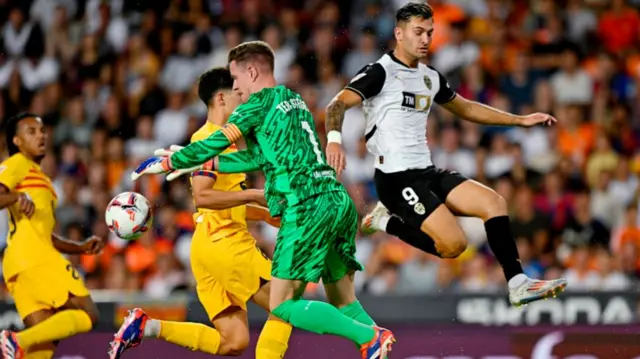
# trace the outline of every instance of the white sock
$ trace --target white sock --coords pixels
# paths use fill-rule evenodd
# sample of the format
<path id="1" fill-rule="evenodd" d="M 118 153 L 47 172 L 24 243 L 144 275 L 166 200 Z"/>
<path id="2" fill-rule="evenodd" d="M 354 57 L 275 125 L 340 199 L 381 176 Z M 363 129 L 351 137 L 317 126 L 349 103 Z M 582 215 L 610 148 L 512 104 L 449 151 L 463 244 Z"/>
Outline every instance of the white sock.
<path id="1" fill-rule="evenodd" d="M 377 223 L 373 222 L 374 228 L 387 232 L 386 231 L 386 229 L 391 216 L 387 214 L 386 214 L 379 217 Z"/>
<path id="2" fill-rule="evenodd" d="M 145 325 L 144 332 L 144 337 L 151 338 L 156 338 L 159 336 L 160 332 L 160 325 L 161 325 L 159 321 L 154 319 L 148 319 Z"/>
<path id="3" fill-rule="evenodd" d="M 508 281 L 508 285 L 509 289 L 514 289 L 518 287 L 524 283 L 528 278 L 526 275 L 521 273 L 522 274 L 518 274 L 512 278 Z"/>

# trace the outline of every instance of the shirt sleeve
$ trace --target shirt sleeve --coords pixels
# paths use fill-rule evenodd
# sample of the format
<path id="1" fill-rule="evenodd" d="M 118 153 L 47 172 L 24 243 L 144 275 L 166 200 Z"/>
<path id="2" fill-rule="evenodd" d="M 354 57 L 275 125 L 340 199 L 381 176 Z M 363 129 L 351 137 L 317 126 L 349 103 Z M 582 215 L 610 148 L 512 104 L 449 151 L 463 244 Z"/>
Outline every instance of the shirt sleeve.
<path id="1" fill-rule="evenodd" d="M 429 65 L 429 68 L 438 73 L 439 81 L 439 89 L 434 98 L 434 100 L 437 104 L 442 105 L 447 103 L 453 100 L 457 95 L 455 91 L 451 88 L 448 82 L 444 76 L 439 72 L 435 69 Z"/>
<path id="2" fill-rule="evenodd" d="M 243 150 L 241 151 L 221 155 L 218 157 L 219 163 L 217 170 L 221 173 L 241 173 L 257 171 L 261 169 L 260 165 L 249 150 Z"/>
<path id="3" fill-rule="evenodd" d="M 13 191 L 16 187 L 24 178 L 28 172 L 29 166 L 26 162 L 21 160 L 21 159 L 18 155 L 14 155 L 3 162 L 0 166 L 0 184 L 4 185 L 9 191 Z"/>
<path id="4" fill-rule="evenodd" d="M 368 99 L 377 95 L 380 93 L 384 85 L 386 78 L 386 72 L 382 65 L 378 63 L 374 63 L 368 65 L 361 69 L 358 73 L 345 88 L 356 93 L 364 100 Z"/>

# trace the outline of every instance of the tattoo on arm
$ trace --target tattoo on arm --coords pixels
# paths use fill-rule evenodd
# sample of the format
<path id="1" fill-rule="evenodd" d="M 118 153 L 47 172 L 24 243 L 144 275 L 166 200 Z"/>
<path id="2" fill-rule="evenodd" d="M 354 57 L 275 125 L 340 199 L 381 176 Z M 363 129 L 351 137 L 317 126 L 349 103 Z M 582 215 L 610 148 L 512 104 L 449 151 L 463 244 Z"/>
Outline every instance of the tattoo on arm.
<path id="1" fill-rule="evenodd" d="M 345 111 L 346 113 L 347 108 L 346 104 L 342 101 L 338 99 L 334 99 L 327 107 L 325 123 L 327 132 L 332 131 L 341 131 L 344 119 Z"/>

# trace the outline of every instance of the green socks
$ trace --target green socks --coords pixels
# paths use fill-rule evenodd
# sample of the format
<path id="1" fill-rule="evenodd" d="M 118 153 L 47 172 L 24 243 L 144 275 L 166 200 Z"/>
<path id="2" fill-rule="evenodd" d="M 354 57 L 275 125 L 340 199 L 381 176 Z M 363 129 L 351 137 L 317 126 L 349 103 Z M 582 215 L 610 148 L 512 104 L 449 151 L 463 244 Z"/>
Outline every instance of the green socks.
<path id="1" fill-rule="evenodd" d="M 359 301 L 355 301 L 339 309 L 341 313 L 342 313 L 346 316 L 366 325 L 374 326 L 376 325 L 374 321 L 363 308 Z"/>
<path id="2" fill-rule="evenodd" d="M 346 316 L 339 310 L 335 307 L 325 302 L 313 301 L 300 299 L 285 301 L 272 311 L 272 314 L 290 323 L 295 327 L 319 334 L 331 334 L 347 338 L 359 345 L 367 343 L 373 339 L 375 335 L 375 331 L 372 326 L 363 324 L 353 319 Z"/>

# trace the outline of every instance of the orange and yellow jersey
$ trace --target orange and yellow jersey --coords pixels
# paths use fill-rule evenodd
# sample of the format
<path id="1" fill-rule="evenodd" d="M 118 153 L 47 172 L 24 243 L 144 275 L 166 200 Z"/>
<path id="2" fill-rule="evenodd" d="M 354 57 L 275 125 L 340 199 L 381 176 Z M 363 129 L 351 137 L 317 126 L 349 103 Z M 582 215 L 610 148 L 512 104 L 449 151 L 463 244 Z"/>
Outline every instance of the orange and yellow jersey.
<path id="1" fill-rule="evenodd" d="M 8 208 L 9 218 L 9 234 L 3 264 L 4 278 L 8 280 L 25 270 L 51 262 L 65 260 L 61 253 L 57 251 L 53 245 L 52 236 L 55 226 L 55 209 L 57 205 L 57 197 L 50 178 L 43 173 L 39 165 L 18 152 L 0 164 L 0 183 L 13 192 L 24 192 L 29 195 L 35 206 L 35 211 L 31 218 L 22 214 L 16 203 Z"/>
<path id="2" fill-rule="evenodd" d="M 242 205 L 230 209 L 216 210 L 198 208 L 194 218 L 196 225 L 203 225 L 207 226 L 207 232 L 211 240 L 216 241 L 234 234 L 238 232 L 247 230 L 246 213 L 246 206 Z M 212 189 L 222 191 L 240 191 L 244 189 L 246 177 L 246 174 L 226 174 L 215 171 L 198 171 L 193 174 L 195 176 L 200 175 L 209 176 L 216 179 Z M 220 126 L 207 122 L 197 131 L 191 136 L 191 142 L 200 141 L 210 136 L 221 128 Z M 236 145 L 234 144 L 222 153 L 229 153 L 237 151 Z"/>

